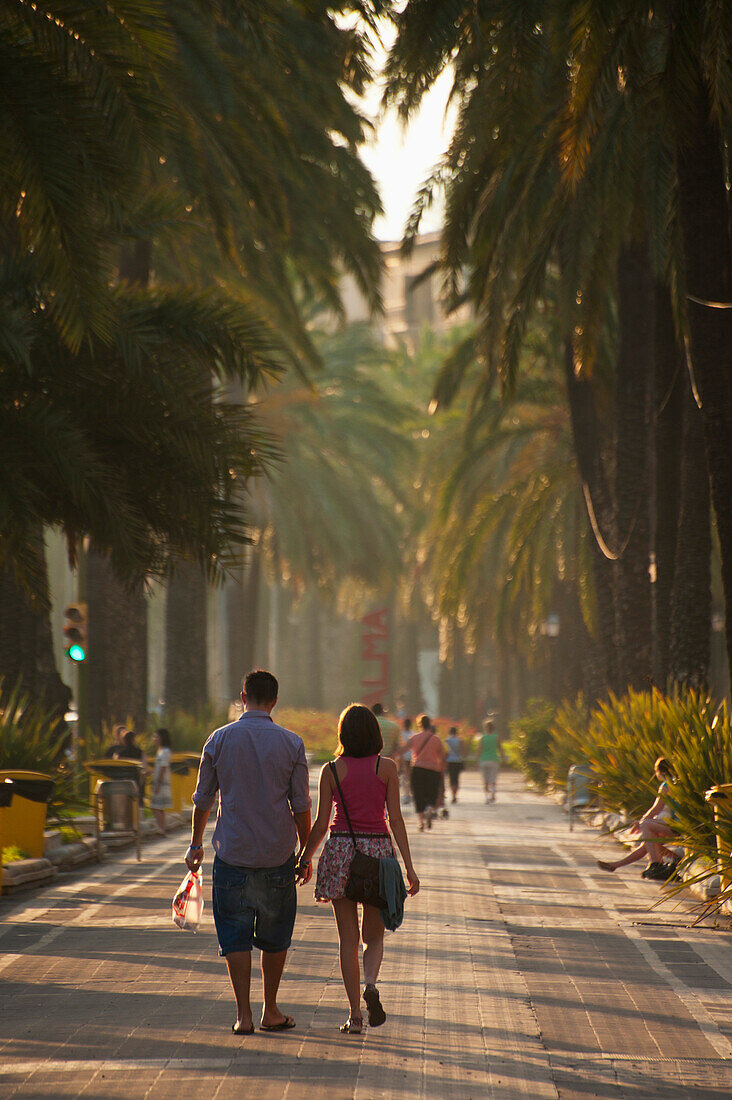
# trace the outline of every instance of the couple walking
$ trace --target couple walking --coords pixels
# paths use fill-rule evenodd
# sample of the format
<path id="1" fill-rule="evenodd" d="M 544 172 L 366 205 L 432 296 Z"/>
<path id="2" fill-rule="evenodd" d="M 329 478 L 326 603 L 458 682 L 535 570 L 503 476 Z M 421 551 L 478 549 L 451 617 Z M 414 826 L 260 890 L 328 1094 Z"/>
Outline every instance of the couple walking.
<path id="1" fill-rule="evenodd" d="M 419 891 L 400 805 L 397 767 L 391 759 L 381 757 L 382 738 L 377 719 L 368 708 L 353 703 L 340 715 L 336 760 L 321 770 L 317 818 L 311 830 L 308 768 L 302 738 L 276 724 L 270 716 L 278 700 L 278 682 L 271 673 L 258 669 L 247 676 L 241 698 L 245 707 L 240 719 L 214 732 L 204 746 L 193 800 L 192 839 L 184 860 L 191 871 L 199 868 L 203 859 L 203 833 L 218 792 L 219 810 L 213 837 L 213 911 L 220 954 L 225 957 L 237 1007 L 233 1033 L 247 1036 L 255 1031 L 250 1000 L 252 946 L 260 948 L 264 1003 L 259 1029 L 276 1033 L 295 1027 L 295 1019 L 279 1010 L 277 996 L 296 916 L 296 884 L 305 885 L 312 879 L 312 858 L 328 832 L 333 804 L 337 809 L 317 871 L 316 899 L 332 903 L 338 931 L 341 970 L 350 1013 L 340 1031 L 358 1034 L 362 1028 L 359 946 L 363 942 L 364 998 L 371 1026 L 379 1026 L 386 1018 L 376 985 L 383 955 L 384 925 L 380 909 L 365 904 L 359 929 L 357 903 L 345 898 L 345 887 L 354 850 L 349 821 L 361 852 L 378 857 L 394 856 L 387 821 L 404 862 L 411 896 Z"/>

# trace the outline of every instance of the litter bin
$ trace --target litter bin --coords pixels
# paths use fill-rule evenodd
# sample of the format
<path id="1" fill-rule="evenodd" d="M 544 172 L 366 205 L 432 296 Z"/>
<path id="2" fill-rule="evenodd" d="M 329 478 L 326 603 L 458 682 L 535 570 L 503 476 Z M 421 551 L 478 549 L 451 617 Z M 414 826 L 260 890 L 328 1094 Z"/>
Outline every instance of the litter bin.
<path id="1" fill-rule="evenodd" d="M 100 758 L 84 762 L 84 768 L 95 781 L 92 796 L 96 825 L 97 854 L 100 861 L 102 857 L 102 839 L 115 839 L 136 838 L 138 861 L 141 857 L 139 793 L 143 770 L 142 762 L 132 759 L 116 759 Z"/>
<path id="2" fill-rule="evenodd" d="M 186 752 L 172 753 L 170 766 L 171 794 L 172 810 L 177 813 L 191 805 L 191 798 L 195 790 L 200 759 L 200 754 Z"/>
<path id="3" fill-rule="evenodd" d="M 47 774 L 25 770 L 0 770 L 0 783 L 7 778 L 13 781 L 13 797 L 11 803 L 4 811 L 4 846 L 15 845 L 27 853 L 31 858 L 42 858 L 44 854 L 44 834 L 48 804 L 53 796 L 55 781 Z"/>
<path id="4" fill-rule="evenodd" d="M 99 758 L 84 762 L 83 766 L 90 776 L 90 794 L 94 800 L 98 779 L 119 780 L 131 780 L 140 785 L 143 773 L 142 762 L 132 759 Z"/>
<path id="5" fill-rule="evenodd" d="M 574 816 L 578 810 L 587 807 L 592 803 L 594 796 L 592 785 L 594 775 L 590 766 L 584 762 L 570 766 L 567 777 L 567 798 L 566 803 L 568 814 L 570 831 L 572 831 Z"/>
<path id="6" fill-rule="evenodd" d="M 100 780 L 97 783 L 95 792 L 101 832 L 133 832 L 137 830 L 138 816 L 138 807 L 137 786 L 134 780 Z"/>
<path id="7" fill-rule="evenodd" d="M 732 784 L 722 784 L 713 787 L 705 792 L 705 800 L 713 806 L 714 813 L 718 861 L 717 865 L 720 876 L 720 882 L 722 890 L 726 890 L 732 887 Z M 720 829 L 724 825 L 724 838 Z"/>
<path id="8" fill-rule="evenodd" d="M 139 794 L 139 788 L 137 776 L 126 779 L 98 779 L 96 785 L 93 798 L 96 826 L 97 856 L 101 862 L 103 840 L 136 839 L 137 859 L 141 860 L 141 844 Z"/>
<path id="9" fill-rule="evenodd" d="M 5 845 L 5 811 L 11 806 L 13 795 L 13 781 L 9 778 L 0 782 L 0 896 L 2 893 L 2 851 Z"/>

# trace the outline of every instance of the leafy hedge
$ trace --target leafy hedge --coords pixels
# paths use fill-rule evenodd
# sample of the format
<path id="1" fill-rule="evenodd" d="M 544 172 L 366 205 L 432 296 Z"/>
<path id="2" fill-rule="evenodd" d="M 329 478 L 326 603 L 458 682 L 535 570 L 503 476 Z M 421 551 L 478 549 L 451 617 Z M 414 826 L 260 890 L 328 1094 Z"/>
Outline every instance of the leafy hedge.
<path id="1" fill-rule="evenodd" d="M 549 780 L 549 764 L 551 755 L 553 738 L 552 729 L 555 716 L 555 706 L 547 701 L 540 699 L 529 700 L 527 714 L 510 724 L 511 739 L 505 742 L 502 747 L 510 763 L 514 764 L 526 777 L 530 782 L 540 789 L 545 789 Z"/>
<path id="2" fill-rule="evenodd" d="M 530 781 L 543 788 L 546 784 L 565 785 L 569 766 L 574 763 L 588 763 L 592 769 L 596 794 L 602 806 L 631 818 L 639 816 L 654 800 L 658 784 L 653 774 L 654 760 L 662 755 L 670 759 L 678 777 L 671 790 L 679 838 L 690 856 L 717 860 L 716 828 L 712 806 L 705 801 L 705 791 L 713 785 L 732 783 L 732 730 L 727 706 L 689 689 L 667 695 L 660 692 L 631 692 L 621 697 L 613 696 L 589 711 L 581 697 L 553 712 L 549 704 L 534 700 L 526 716 L 512 725 L 513 738 L 508 747 L 512 759 Z M 718 829 L 723 840 L 732 847 L 732 811 L 721 812 Z"/>

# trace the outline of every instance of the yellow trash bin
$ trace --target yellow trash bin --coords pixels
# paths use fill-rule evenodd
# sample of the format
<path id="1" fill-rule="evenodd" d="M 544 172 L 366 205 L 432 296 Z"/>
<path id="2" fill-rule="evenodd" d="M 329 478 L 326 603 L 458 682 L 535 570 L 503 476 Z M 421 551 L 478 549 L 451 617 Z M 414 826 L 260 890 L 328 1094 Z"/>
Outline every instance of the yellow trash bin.
<path id="1" fill-rule="evenodd" d="M 6 779 L 13 780 L 13 797 L 10 805 L 4 811 L 4 846 L 14 845 L 26 852 L 33 858 L 42 858 L 44 854 L 44 837 L 47 809 L 55 787 L 55 781 L 47 774 L 25 770 L 2 770 L 0 774 L 0 782 Z"/>
<path id="2" fill-rule="evenodd" d="M 728 890 L 732 885 L 732 783 L 714 786 L 705 792 L 705 800 L 713 805 L 714 811 L 718 860 L 718 868 L 722 890 Z"/>
<path id="3" fill-rule="evenodd" d="M 13 794 L 13 781 L 10 779 L 5 779 L 0 784 L 0 896 L 2 893 L 2 851 L 6 843 L 5 838 L 5 812 L 11 805 Z"/>
<path id="4" fill-rule="evenodd" d="M 200 759 L 200 754 L 186 752 L 172 753 L 170 766 L 171 776 L 171 808 L 176 814 L 191 806 L 191 798 L 195 790 Z"/>

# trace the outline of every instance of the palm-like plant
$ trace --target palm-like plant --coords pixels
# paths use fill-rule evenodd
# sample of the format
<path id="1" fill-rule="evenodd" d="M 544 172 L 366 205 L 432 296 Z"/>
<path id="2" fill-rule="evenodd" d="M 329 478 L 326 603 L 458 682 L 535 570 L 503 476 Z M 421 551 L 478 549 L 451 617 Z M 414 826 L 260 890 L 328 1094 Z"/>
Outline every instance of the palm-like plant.
<path id="1" fill-rule="evenodd" d="M 445 439 L 438 461 L 433 454 L 426 483 L 435 511 L 426 535 L 427 559 L 433 601 L 440 616 L 463 626 L 472 648 L 491 636 L 503 651 L 520 653 L 531 659 L 539 647 L 541 623 L 553 612 L 561 612 L 564 656 L 591 655 L 597 619 L 580 482 L 573 457 L 569 416 L 555 344 L 537 324 L 530 333 L 516 386 L 509 400 L 486 399 L 470 418 L 468 430 Z M 465 415 L 458 407 L 450 415 L 459 421 Z"/>
<path id="2" fill-rule="evenodd" d="M 395 521 L 396 505 L 403 502 L 400 473 L 413 449 L 404 429 L 410 415 L 409 406 L 387 388 L 386 355 L 366 325 L 356 325 L 334 333 L 319 333 L 316 344 L 325 366 L 310 386 L 291 378 L 266 394 L 257 405 L 258 416 L 274 437 L 279 436 L 286 460 L 252 486 L 252 507 L 267 557 L 276 574 L 288 576 L 296 590 L 308 582 L 335 593 L 340 582 L 349 577 L 377 587 L 396 570 L 399 559 L 399 529 Z"/>
<path id="3" fill-rule="evenodd" d="M 685 91 L 669 60 L 676 48 L 700 72 L 694 49 L 708 54 L 712 41 L 724 44 L 718 18 L 709 12 L 672 21 L 639 5 L 622 6 L 548 5 L 536 2 L 440 5 L 409 3 L 398 18 L 399 37 L 390 61 L 390 95 L 408 114 L 448 61 L 454 66 L 454 96 L 461 110 L 452 146 L 414 211 L 412 233 L 435 185 L 447 191 L 443 267 L 457 294 L 467 267 L 467 292 L 476 306 L 487 365 L 512 383 L 529 321 L 556 270 L 560 272 L 558 314 L 566 339 L 567 380 L 578 461 L 608 540 L 626 547 L 618 572 L 617 606 L 620 652 L 632 653 L 631 625 L 638 640 L 638 656 L 649 660 L 644 507 L 637 504 L 639 470 L 645 466 L 642 443 L 652 366 L 653 277 L 671 287 L 680 331 L 685 317 L 684 266 L 677 198 L 680 177 L 667 88 Z M 605 489 L 596 439 L 587 417 L 599 418 L 587 402 L 588 376 L 599 354 L 613 352 L 603 339 L 615 321 L 616 282 L 620 333 L 617 349 L 618 447 L 615 458 L 617 511 Z M 729 74 L 718 75 L 719 55 L 706 61 L 702 81 L 717 80 L 715 106 L 724 116 Z M 598 597 L 604 589 L 602 568 L 597 570 Z M 608 620 L 605 633 L 615 634 L 614 624 Z"/>

